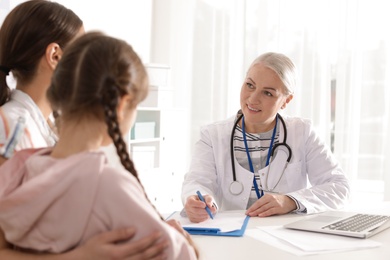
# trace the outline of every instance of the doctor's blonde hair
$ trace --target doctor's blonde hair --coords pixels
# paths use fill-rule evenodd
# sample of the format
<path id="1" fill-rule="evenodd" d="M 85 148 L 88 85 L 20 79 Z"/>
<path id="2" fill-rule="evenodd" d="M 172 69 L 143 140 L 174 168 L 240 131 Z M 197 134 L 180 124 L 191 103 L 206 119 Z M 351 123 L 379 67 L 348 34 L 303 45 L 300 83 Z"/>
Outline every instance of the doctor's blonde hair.
<path id="1" fill-rule="evenodd" d="M 284 86 L 286 95 L 293 95 L 297 82 L 297 77 L 296 66 L 286 55 L 279 53 L 272 52 L 268 52 L 261 55 L 254 60 L 250 66 L 248 70 L 254 65 L 260 63 L 272 70 L 276 73 L 282 82 Z"/>

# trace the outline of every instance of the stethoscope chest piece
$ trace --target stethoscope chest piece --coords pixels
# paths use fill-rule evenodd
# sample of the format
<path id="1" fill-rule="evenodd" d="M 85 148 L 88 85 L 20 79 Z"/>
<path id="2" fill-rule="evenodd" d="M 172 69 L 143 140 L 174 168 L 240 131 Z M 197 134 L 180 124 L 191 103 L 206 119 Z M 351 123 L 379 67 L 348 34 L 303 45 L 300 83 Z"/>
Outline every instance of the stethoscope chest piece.
<path id="1" fill-rule="evenodd" d="M 230 193 L 234 195 L 238 195 L 242 193 L 244 189 L 243 184 L 241 182 L 237 181 L 233 181 L 230 185 L 229 190 L 230 188 Z"/>

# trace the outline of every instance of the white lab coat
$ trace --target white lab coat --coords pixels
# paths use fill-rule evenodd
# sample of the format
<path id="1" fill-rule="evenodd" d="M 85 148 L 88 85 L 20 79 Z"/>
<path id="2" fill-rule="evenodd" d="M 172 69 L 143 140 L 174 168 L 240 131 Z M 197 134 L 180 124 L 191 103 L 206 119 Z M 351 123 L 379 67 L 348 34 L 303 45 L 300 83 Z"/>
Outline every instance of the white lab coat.
<path id="1" fill-rule="evenodd" d="M 310 121 L 294 117 L 284 117 L 287 130 L 287 138 L 286 143 L 291 147 L 292 157 L 279 183 L 273 191 L 282 194 L 287 194 L 293 197 L 305 207 L 308 214 L 333 209 L 340 209 L 347 201 L 350 190 L 349 183 L 338 163 L 329 149 L 315 132 Z M 253 173 L 241 167 L 234 157 L 237 180 L 243 184 L 244 190 L 240 195 L 233 195 L 228 191 L 233 179 L 230 150 L 230 139 L 235 117 L 226 120 L 218 122 L 202 127 L 200 140 L 196 143 L 189 172 L 185 176 L 182 189 L 182 200 L 184 204 L 188 196 L 195 195 L 197 190 L 204 194 L 209 194 L 215 198 L 219 210 L 233 210 L 246 209 L 253 183 Z M 267 185 L 272 189 L 281 175 L 269 174 Z M 261 183 L 265 183 L 266 179 L 267 167 L 260 170 Z M 280 143 L 284 136 L 283 128 L 280 126 Z"/>

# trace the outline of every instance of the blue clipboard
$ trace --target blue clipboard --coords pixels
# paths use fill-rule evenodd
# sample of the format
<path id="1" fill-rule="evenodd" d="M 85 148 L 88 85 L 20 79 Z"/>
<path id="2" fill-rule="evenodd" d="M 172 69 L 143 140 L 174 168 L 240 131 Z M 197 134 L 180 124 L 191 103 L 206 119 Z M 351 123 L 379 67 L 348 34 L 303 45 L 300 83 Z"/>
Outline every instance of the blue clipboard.
<path id="1" fill-rule="evenodd" d="M 198 227 L 200 228 L 192 227 L 183 227 L 183 229 L 187 231 L 189 234 L 194 235 L 200 235 L 219 236 L 225 236 L 240 237 L 244 235 L 250 216 L 247 216 L 244 221 L 243 224 L 240 229 L 228 232 L 221 232 L 220 229 L 216 228 L 204 228 Z"/>
<path id="2" fill-rule="evenodd" d="M 222 231 L 218 228 L 200 227 L 189 227 L 183 226 L 183 229 L 187 231 L 189 234 L 194 235 L 218 236 L 223 236 L 240 237 L 244 235 L 250 216 L 246 216 L 240 229 L 235 230 L 227 232 L 220 232 Z M 166 219 L 177 219 L 176 217 L 178 212 L 174 212 Z"/>

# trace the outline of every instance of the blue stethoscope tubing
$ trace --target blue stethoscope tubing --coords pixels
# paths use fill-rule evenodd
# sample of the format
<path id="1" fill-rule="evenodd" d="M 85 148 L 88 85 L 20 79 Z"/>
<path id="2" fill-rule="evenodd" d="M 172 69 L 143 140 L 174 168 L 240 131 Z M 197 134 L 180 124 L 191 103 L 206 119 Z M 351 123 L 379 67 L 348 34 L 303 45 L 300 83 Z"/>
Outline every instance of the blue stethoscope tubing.
<path id="1" fill-rule="evenodd" d="M 234 124 L 231 135 L 230 149 L 231 157 L 232 170 L 233 180 L 229 187 L 231 194 L 236 195 L 241 194 L 244 189 L 243 184 L 237 180 L 235 168 L 234 157 L 234 149 L 233 145 L 234 139 L 234 134 L 236 127 L 240 120 L 243 120 L 243 114 L 241 113 L 238 117 Z M 286 166 L 290 161 L 292 154 L 291 148 L 289 146 L 286 142 L 287 138 L 287 131 L 285 122 L 281 115 L 278 112 L 276 120 L 280 119 L 283 127 L 284 135 L 283 142 L 273 145 L 273 142 L 276 130 L 276 123 L 273 133 L 270 149 L 268 154 L 266 166 L 269 164 L 270 158 L 274 156 L 274 153 L 277 148 L 282 146 L 286 147 L 288 154 Z M 251 161 L 247 147 L 246 140 L 245 128 L 243 125 L 243 131 L 244 141 L 246 148 L 247 153 L 251 172 L 254 173 L 253 165 L 252 165 Z M 259 199 L 262 195 L 264 191 L 259 192 L 258 186 L 254 177 L 253 181 L 257 196 Z M 244 121 L 243 124 L 244 126 Z"/>

